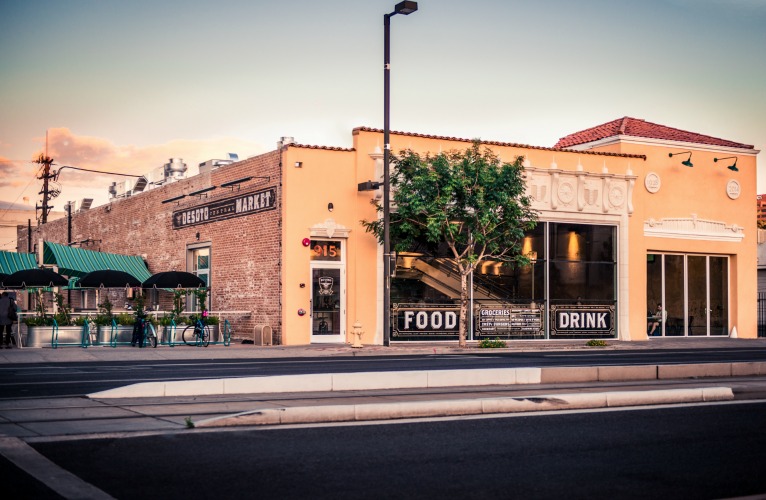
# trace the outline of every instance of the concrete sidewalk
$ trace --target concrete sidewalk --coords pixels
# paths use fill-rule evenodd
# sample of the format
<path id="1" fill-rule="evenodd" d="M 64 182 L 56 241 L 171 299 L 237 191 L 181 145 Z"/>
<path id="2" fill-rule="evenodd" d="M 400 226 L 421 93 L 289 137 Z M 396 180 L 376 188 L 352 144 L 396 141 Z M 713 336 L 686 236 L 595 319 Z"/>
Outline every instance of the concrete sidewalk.
<path id="1" fill-rule="evenodd" d="M 132 432 L 148 431 L 157 425 L 157 431 L 184 430 L 192 422 L 195 427 L 353 421 L 459 415 L 482 415 L 532 411 L 576 409 L 732 400 L 735 396 L 732 387 L 748 383 L 760 384 L 766 374 L 766 362 L 716 363 L 677 365 L 651 365 L 439 370 L 375 373 L 336 373 L 155 382 L 136 384 L 92 394 L 86 407 L 97 413 L 108 408 L 117 413 L 81 422 L 83 408 L 60 410 L 80 412 L 72 432 L 85 428 L 92 433 L 106 430 Z M 500 352 L 582 350 L 702 349 L 766 348 L 766 339 L 676 338 L 634 342 L 608 341 L 608 347 L 588 348 L 585 341 L 534 341 L 512 342 L 504 349 L 459 348 L 453 343 L 395 344 L 390 347 L 370 346 L 355 350 L 348 345 L 278 346 L 263 347 L 244 344 L 214 345 L 207 348 L 183 346 L 150 348 L 72 347 L 0 350 L 0 363 L 64 363 L 68 362 L 286 358 L 315 357 L 435 355 L 489 355 Z M 182 404 L 201 405 L 202 409 L 187 420 L 192 411 L 186 406 L 171 415 L 152 415 L 158 406 L 167 409 Z M 57 434 L 60 425 L 40 423 L 38 428 Z M 138 420 L 132 419 L 137 407 L 152 409 Z M 13 422 L 14 409 L 7 409 L 8 424 Z"/>
<path id="2" fill-rule="evenodd" d="M 192 422 L 195 427 L 217 427 L 363 421 L 392 419 L 473 415 L 485 415 L 539 411 L 586 409 L 665 404 L 728 401 L 735 398 L 730 384 L 720 385 L 722 379 L 766 376 L 766 362 L 673 365 L 609 366 L 402 371 L 385 373 L 369 372 L 271 376 L 141 383 L 91 394 L 90 399 L 103 402 L 120 399 L 136 401 L 142 398 L 180 398 L 214 396 L 258 395 L 252 409 L 224 415 L 219 415 Z M 375 398 L 341 404 L 311 403 L 286 405 L 270 403 L 264 407 L 262 400 L 297 393 L 332 394 L 338 401 L 351 394 L 375 394 Z M 628 390 L 583 391 L 577 384 L 591 384 L 602 387 L 627 382 Z M 537 394 L 520 396 L 488 395 L 486 391 L 512 391 L 514 385 Z M 563 387 L 576 388 L 575 392 L 540 393 L 534 386 Z M 695 378 L 696 385 L 668 389 L 668 382 Z M 439 390 L 463 391 L 463 399 L 445 398 Z M 431 396 L 426 400 L 411 400 L 412 391 L 417 391 L 419 396 Z M 381 391 L 386 394 L 382 402 L 378 396 Z M 702 379 L 716 380 L 714 386 Z M 664 387 L 658 390 L 652 386 L 656 383 Z M 629 383 L 636 383 L 643 387 L 635 388 Z"/>
<path id="3" fill-rule="evenodd" d="M 717 337 L 713 338 L 653 338 L 647 341 L 627 341 L 607 340 L 607 347 L 588 347 L 585 340 L 535 341 L 509 341 L 506 349 L 481 349 L 473 342 L 466 348 L 459 348 L 456 343 L 394 343 L 389 347 L 368 345 L 361 348 L 353 348 L 348 344 L 315 344 L 303 346 L 257 346 L 232 342 L 231 346 L 213 345 L 206 348 L 181 345 L 137 348 L 126 346 L 111 347 L 107 346 L 93 346 L 86 348 L 75 346 L 63 346 L 56 349 L 48 348 L 26 348 L 0 349 L 0 363 L 43 363 L 105 361 L 168 360 L 177 359 L 227 359 L 359 356 L 454 355 L 464 355 L 491 354 L 495 352 L 528 352 L 570 350 L 587 350 L 595 352 L 607 350 L 735 348 L 740 347 L 766 349 L 766 338 L 748 339 Z"/>

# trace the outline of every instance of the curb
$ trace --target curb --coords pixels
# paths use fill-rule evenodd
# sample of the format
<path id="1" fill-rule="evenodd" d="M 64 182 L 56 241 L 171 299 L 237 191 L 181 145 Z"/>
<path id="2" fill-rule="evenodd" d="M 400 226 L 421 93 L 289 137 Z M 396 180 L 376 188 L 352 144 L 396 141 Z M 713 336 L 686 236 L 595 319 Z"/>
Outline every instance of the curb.
<path id="1" fill-rule="evenodd" d="M 645 365 L 488 369 L 337 373 L 189 380 L 139 383 L 86 395 L 94 399 L 156 397 L 203 396 L 237 394 L 262 394 L 308 392 L 322 392 L 453 387 L 584 382 L 642 381 L 712 377 L 753 376 L 766 375 L 766 362 L 747 362 L 674 365 Z"/>
<path id="2" fill-rule="evenodd" d="M 501 414 L 546 411 L 603 408 L 681 403 L 692 403 L 733 400 L 734 396 L 731 387 L 709 387 L 703 388 L 585 393 L 558 394 L 523 397 L 438 401 L 406 402 L 298 407 L 259 410 L 208 419 L 195 423 L 195 427 L 221 427 L 346 422 L 434 417 Z"/>

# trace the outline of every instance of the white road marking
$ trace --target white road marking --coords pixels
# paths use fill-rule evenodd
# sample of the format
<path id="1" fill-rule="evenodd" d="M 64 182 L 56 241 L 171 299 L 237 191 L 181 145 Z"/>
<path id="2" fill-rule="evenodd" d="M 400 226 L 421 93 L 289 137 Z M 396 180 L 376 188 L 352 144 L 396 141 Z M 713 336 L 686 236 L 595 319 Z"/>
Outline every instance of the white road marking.
<path id="1" fill-rule="evenodd" d="M 2 437 L 0 439 L 0 453 L 6 458 L 28 474 L 32 476 L 52 490 L 66 498 L 102 500 L 115 499 L 110 495 L 62 468 L 35 450 L 22 440 L 14 437 Z"/>

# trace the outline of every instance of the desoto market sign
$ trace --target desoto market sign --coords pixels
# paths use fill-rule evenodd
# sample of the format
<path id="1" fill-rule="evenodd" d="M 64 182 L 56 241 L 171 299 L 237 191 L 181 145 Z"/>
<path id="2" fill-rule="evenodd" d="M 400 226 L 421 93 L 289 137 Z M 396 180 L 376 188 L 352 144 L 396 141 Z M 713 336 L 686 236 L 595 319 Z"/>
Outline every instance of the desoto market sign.
<path id="1" fill-rule="evenodd" d="M 276 203 L 275 188 L 270 188 L 259 191 L 219 200 L 195 207 L 174 211 L 172 217 L 172 229 L 180 229 L 201 224 L 252 214 L 274 209 Z"/>

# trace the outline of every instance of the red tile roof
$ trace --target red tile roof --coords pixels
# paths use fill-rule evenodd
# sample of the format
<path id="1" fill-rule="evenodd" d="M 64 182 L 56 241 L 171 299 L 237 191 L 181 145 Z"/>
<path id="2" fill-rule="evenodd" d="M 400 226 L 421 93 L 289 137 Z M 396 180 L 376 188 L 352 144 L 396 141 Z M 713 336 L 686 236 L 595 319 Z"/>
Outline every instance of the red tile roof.
<path id="1" fill-rule="evenodd" d="M 395 131 L 390 131 L 390 134 L 441 140 L 472 143 L 472 139 L 459 138 L 455 137 L 433 135 L 418 133 Z M 478 140 L 482 144 L 499 146 L 543 150 L 556 151 L 562 148 L 552 148 L 548 147 L 527 145 L 523 144 L 488 140 Z M 646 160 L 646 155 L 630 154 L 616 153 L 596 151 L 579 151 L 578 153 L 606 156 L 624 157 L 633 158 L 638 158 Z M 354 135 L 360 131 L 378 133 L 384 133 L 383 129 L 362 126 L 353 128 Z"/>
<path id="2" fill-rule="evenodd" d="M 747 149 L 754 149 L 754 145 L 748 145 L 656 124 L 640 119 L 625 117 L 607 123 L 565 136 L 557 142 L 554 148 L 561 149 L 620 135 L 664 140 L 685 142 L 717 146 Z"/>
<path id="3" fill-rule="evenodd" d="M 352 152 L 356 150 L 353 148 L 348 148 L 328 146 L 312 145 L 300 144 L 294 143 L 290 143 L 285 145 L 287 147 L 297 148 L 314 149 L 334 151 L 339 151 Z"/>

